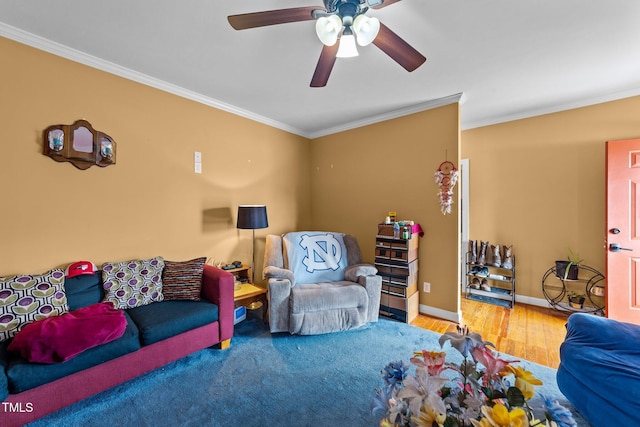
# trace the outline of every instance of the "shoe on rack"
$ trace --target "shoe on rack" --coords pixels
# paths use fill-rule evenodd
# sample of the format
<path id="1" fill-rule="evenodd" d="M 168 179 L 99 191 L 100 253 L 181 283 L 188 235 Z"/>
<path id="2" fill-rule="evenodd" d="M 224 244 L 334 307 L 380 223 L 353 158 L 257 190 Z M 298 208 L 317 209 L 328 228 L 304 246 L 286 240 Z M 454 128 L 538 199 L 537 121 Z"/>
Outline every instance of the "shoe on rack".
<path id="1" fill-rule="evenodd" d="M 512 269 L 513 267 L 512 250 L 513 246 L 508 246 L 508 248 L 505 244 L 503 247 L 503 253 L 502 268 L 508 269 Z"/>
<path id="2" fill-rule="evenodd" d="M 470 240 L 469 243 L 469 263 L 472 264 L 476 264 L 477 262 L 477 241 Z"/>
<path id="3" fill-rule="evenodd" d="M 487 250 L 489 242 L 486 242 L 480 241 L 480 248 L 477 261 L 477 264 L 481 265 L 485 265 L 486 261 L 486 258 Z"/>
<path id="4" fill-rule="evenodd" d="M 501 258 L 501 254 L 500 245 L 491 245 L 491 250 L 492 260 L 491 265 L 495 266 L 496 267 L 500 267 L 502 263 Z"/>
<path id="5" fill-rule="evenodd" d="M 483 277 L 488 277 L 489 275 L 489 271 L 487 267 L 481 267 L 476 274 L 477 275 Z"/>
<path id="6" fill-rule="evenodd" d="M 491 288 L 488 283 L 487 279 L 482 279 L 480 286 L 481 290 L 490 292 L 491 290 Z"/>
<path id="7" fill-rule="evenodd" d="M 478 278 L 474 277 L 470 285 L 468 286 L 474 289 L 480 289 L 480 282 Z"/>
<path id="8" fill-rule="evenodd" d="M 469 274 L 474 275 L 478 274 L 482 267 L 478 266 L 474 266 L 470 269 Z"/>

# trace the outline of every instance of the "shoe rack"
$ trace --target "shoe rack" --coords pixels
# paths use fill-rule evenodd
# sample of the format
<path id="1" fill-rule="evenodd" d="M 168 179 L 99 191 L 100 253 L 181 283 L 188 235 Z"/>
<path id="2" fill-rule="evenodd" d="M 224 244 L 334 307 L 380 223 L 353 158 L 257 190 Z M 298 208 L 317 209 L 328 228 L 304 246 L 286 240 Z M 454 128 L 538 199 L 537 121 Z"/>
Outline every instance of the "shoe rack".
<path id="1" fill-rule="evenodd" d="M 472 299 L 480 301 L 513 308 L 515 301 L 516 267 L 516 263 L 515 256 L 510 256 L 512 261 L 510 268 L 503 267 L 502 264 L 496 265 L 489 262 L 482 264 L 471 262 L 472 258 L 472 253 L 467 251 L 466 258 L 467 259 L 466 266 L 467 266 L 465 291 L 467 299 Z"/>

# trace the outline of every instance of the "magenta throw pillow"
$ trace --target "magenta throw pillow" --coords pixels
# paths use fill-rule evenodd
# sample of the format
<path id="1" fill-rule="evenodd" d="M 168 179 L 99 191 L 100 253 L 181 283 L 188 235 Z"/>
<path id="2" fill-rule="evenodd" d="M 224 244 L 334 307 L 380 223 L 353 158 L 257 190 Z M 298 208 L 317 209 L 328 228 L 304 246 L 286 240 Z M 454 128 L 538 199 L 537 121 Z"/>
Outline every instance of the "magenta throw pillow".
<path id="1" fill-rule="evenodd" d="M 114 340 L 122 336 L 127 326 L 127 322 L 123 312 L 117 309 L 109 302 L 101 302 L 58 316 L 51 317 L 33 322 L 27 325 L 16 335 L 8 346 L 8 350 L 19 354 L 25 359 L 31 362 L 50 364 L 66 361 L 88 349 Z"/>

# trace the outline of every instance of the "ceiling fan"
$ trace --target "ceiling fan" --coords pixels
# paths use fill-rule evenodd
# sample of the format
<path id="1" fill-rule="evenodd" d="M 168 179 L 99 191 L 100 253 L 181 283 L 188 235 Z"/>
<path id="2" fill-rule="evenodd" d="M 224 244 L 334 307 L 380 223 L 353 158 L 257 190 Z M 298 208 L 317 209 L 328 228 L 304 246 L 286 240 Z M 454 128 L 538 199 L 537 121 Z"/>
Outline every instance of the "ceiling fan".
<path id="1" fill-rule="evenodd" d="M 356 40 L 361 47 L 372 43 L 380 49 L 409 72 L 416 69 L 426 61 L 425 57 L 376 18 L 370 18 L 365 15 L 369 8 L 380 9 L 401 0 L 323 0 L 324 9 L 313 7 L 299 7 L 233 15 L 227 18 L 233 29 L 239 30 L 301 21 L 316 20 L 316 33 L 324 45 L 311 82 L 310 87 L 325 87 L 337 57 L 357 56 Z"/>

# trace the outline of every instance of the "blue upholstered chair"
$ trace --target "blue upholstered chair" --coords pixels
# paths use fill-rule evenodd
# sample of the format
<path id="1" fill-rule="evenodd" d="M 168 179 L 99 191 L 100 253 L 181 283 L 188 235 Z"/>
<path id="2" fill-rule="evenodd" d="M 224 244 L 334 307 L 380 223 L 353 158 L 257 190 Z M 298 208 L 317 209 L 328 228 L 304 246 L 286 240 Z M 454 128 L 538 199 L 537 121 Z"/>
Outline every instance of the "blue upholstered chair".
<path id="1" fill-rule="evenodd" d="M 593 427 L 640 426 L 640 326 L 583 313 L 575 313 L 570 316 L 566 325 L 567 335 L 560 349 L 561 362 L 557 374 L 557 382 L 560 390 Z"/>

